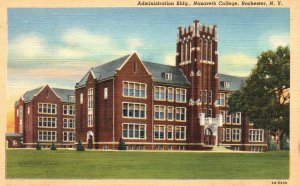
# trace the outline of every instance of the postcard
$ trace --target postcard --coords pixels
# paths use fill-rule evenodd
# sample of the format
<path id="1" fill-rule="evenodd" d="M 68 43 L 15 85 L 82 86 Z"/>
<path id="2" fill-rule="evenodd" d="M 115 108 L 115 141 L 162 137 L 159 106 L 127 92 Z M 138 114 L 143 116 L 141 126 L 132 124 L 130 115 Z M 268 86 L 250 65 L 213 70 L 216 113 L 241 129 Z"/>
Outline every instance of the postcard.
<path id="1" fill-rule="evenodd" d="M 1 36 L 3 40 L 1 88 L 1 102 L 5 109 L 1 110 L 2 135 L 2 183 L 8 185 L 83 185 L 163 185 L 297 185 L 299 164 L 299 128 L 297 124 L 299 83 L 296 78 L 300 67 L 296 62 L 299 49 L 296 45 L 298 29 L 298 16 L 295 10 L 297 5 L 292 1 L 144 1 L 134 0 L 126 2 L 73 2 L 67 0 L 54 2 L 40 1 L 6 1 L 2 7 Z"/>

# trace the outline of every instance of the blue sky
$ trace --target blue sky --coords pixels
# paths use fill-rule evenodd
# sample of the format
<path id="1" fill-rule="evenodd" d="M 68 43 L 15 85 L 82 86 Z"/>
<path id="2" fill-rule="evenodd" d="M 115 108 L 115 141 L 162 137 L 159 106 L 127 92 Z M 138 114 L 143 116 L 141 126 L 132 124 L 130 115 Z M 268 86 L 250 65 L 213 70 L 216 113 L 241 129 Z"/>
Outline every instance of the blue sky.
<path id="1" fill-rule="evenodd" d="M 88 8 L 84 9 L 8 9 L 8 36 L 9 40 L 8 47 L 9 51 L 8 60 L 8 89 L 12 101 L 28 90 L 48 83 L 54 87 L 74 88 L 75 83 L 79 81 L 90 68 L 121 56 L 137 51 L 142 59 L 159 63 L 174 65 L 177 28 L 179 26 L 187 26 L 197 19 L 203 24 L 211 25 L 216 24 L 218 28 L 219 56 L 219 72 L 235 75 L 246 76 L 255 65 L 257 56 L 263 51 L 269 49 L 274 49 L 278 46 L 289 44 L 289 32 L 290 28 L 289 21 L 289 9 L 238 8 L 98 8 Z"/>

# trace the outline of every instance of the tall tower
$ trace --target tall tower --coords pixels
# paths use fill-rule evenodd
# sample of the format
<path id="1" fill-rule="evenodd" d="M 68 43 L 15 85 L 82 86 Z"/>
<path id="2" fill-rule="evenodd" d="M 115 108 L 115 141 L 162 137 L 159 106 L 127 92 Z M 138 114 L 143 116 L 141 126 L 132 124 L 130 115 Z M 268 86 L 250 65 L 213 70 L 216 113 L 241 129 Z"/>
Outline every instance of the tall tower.
<path id="1" fill-rule="evenodd" d="M 218 88 L 218 63 L 217 40 L 217 29 L 216 25 L 212 26 L 204 26 L 196 19 L 191 25 L 186 28 L 182 27 L 178 27 L 177 44 L 176 66 L 180 68 L 188 79 L 191 84 L 187 96 L 189 102 L 188 121 L 188 129 L 187 134 L 189 143 L 204 144 L 204 127 L 199 125 L 199 113 L 205 113 L 205 118 L 215 118 L 219 112 L 218 107 L 215 107 L 216 100 L 218 100 L 219 91 Z M 196 145 L 194 148 L 197 149 Z"/>

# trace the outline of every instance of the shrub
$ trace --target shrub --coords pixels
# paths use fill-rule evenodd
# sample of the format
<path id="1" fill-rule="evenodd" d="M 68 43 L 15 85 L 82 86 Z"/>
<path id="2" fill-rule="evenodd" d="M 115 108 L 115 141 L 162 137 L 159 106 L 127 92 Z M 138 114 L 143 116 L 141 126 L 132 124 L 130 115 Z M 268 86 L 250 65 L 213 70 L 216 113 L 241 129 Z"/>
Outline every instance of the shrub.
<path id="1" fill-rule="evenodd" d="M 120 150 L 126 150 L 126 146 L 125 141 L 121 138 L 120 137 L 118 148 Z"/>
<path id="2" fill-rule="evenodd" d="M 57 150 L 55 144 L 53 142 L 50 148 L 50 150 Z"/>
<path id="3" fill-rule="evenodd" d="M 76 147 L 76 151 L 84 151 L 84 147 L 81 141 L 82 140 L 80 140 L 77 145 Z"/>
<path id="4" fill-rule="evenodd" d="M 36 146 L 36 150 L 41 150 L 41 144 L 40 146 L 39 141 Z"/>

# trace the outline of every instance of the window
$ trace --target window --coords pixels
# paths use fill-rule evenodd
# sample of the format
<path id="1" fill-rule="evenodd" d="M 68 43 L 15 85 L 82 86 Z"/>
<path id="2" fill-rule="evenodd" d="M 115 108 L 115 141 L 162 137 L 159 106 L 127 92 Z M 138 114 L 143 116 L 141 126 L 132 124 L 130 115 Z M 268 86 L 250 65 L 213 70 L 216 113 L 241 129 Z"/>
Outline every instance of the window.
<path id="1" fill-rule="evenodd" d="M 236 141 L 237 142 L 241 141 L 241 129 L 233 128 L 232 131 L 232 141 Z"/>
<path id="2" fill-rule="evenodd" d="M 225 128 L 223 128 L 222 131 L 222 141 L 225 141 Z"/>
<path id="3" fill-rule="evenodd" d="M 123 96 L 129 97 L 142 98 L 146 98 L 146 84 L 143 83 L 131 82 L 124 81 L 123 84 Z"/>
<path id="4" fill-rule="evenodd" d="M 169 125 L 168 124 L 167 131 L 167 138 L 168 140 L 172 140 L 173 138 L 173 126 Z"/>
<path id="5" fill-rule="evenodd" d="M 168 90 L 168 101 L 173 102 L 174 100 L 174 88 L 169 87 Z"/>
<path id="6" fill-rule="evenodd" d="M 209 103 L 212 104 L 212 100 L 213 96 L 212 95 L 212 91 L 210 91 L 209 98 Z"/>
<path id="7" fill-rule="evenodd" d="M 53 117 L 38 117 L 38 126 L 40 127 L 55 128 L 56 128 L 57 118 Z"/>
<path id="8" fill-rule="evenodd" d="M 104 88 L 104 99 L 108 99 L 108 88 L 106 88 L 108 87 Z"/>
<path id="9" fill-rule="evenodd" d="M 146 106 L 145 104 L 135 103 L 123 103 L 123 117 L 136 118 L 141 118 L 145 119 L 146 117 Z"/>
<path id="10" fill-rule="evenodd" d="M 93 125 L 93 114 L 88 114 L 88 127 L 92 127 Z"/>
<path id="11" fill-rule="evenodd" d="M 168 110 L 168 115 L 167 120 L 169 121 L 173 121 L 174 119 L 174 107 L 170 107 L 169 105 Z"/>
<path id="12" fill-rule="evenodd" d="M 207 101 L 207 90 L 205 90 L 204 97 L 204 102 L 206 105 Z"/>
<path id="13" fill-rule="evenodd" d="M 75 115 L 75 106 L 73 105 L 64 105 L 63 108 L 63 114 L 66 115 Z"/>
<path id="14" fill-rule="evenodd" d="M 178 88 L 176 88 L 176 102 L 180 102 L 185 103 L 186 101 L 186 89 Z"/>
<path id="15" fill-rule="evenodd" d="M 230 128 L 226 128 L 226 141 L 230 141 L 231 139 L 231 129 Z"/>
<path id="16" fill-rule="evenodd" d="M 69 115 L 75 115 L 75 106 L 74 105 L 70 105 L 69 108 Z"/>
<path id="17" fill-rule="evenodd" d="M 56 131 L 38 131 L 38 141 L 56 141 Z"/>
<path id="18" fill-rule="evenodd" d="M 68 106 L 64 105 L 63 107 L 63 111 L 64 115 L 67 115 L 68 113 Z"/>
<path id="19" fill-rule="evenodd" d="M 212 109 L 208 109 L 208 117 L 211 118 L 212 116 Z"/>
<path id="20" fill-rule="evenodd" d="M 154 125 L 154 139 L 165 139 L 165 126 L 161 125 Z"/>
<path id="21" fill-rule="evenodd" d="M 63 141 L 66 142 L 75 142 L 76 141 L 76 137 L 75 132 L 63 132 Z"/>
<path id="22" fill-rule="evenodd" d="M 155 105 L 154 108 L 154 119 L 157 120 L 165 120 L 165 111 L 166 107 L 165 106 Z"/>
<path id="23" fill-rule="evenodd" d="M 122 125 L 122 136 L 123 138 L 140 139 L 146 139 L 146 125 L 144 124 L 134 124 L 126 123 Z"/>
<path id="24" fill-rule="evenodd" d="M 89 88 L 88 91 L 88 127 L 92 127 L 93 125 L 93 88 Z"/>
<path id="25" fill-rule="evenodd" d="M 225 106 L 225 94 L 223 93 L 221 93 L 219 94 L 220 98 L 219 100 L 220 100 L 219 104 L 220 102 L 220 106 Z"/>
<path id="26" fill-rule="evenodd" d="M 186 138 L 186 127 L 184 126 L 175 126 L 175 139 L 178 140 L 185 140 Z"/>
<path id="27" fill-rule="evenodd" d="M 80 96 L 80 104 L 83 104 L 83 93 L 81 93 Z"/>
<path id="28" fill-rule="evenodd" d="M 166 87 L 160 86 L 155 86 L 154 89 L 154 98 L 155 100 L 164 101 L 166 100 Z"/>
<path id="29" fill-rule="evenodd" d="M 225 114 L 226 112 L 222 110 L 221 109 L 220 113 L 222 116 L 222 124 L 226 123 L 225 122 Z"/>
<path id="30" fill-rule="evenodd" d="M 93 109 L 93 88 L 89 88 L 88 91 L 88 109 Z"/>
<path id="31" fill-rule="evenodd" d="M 38 105 L 38 113 L 49 114 L 56 114 L 56 108 L 57 108 L 56 104 L 40 103 Z"/>
<path id="32" fill-rule="evenodd" d="M 235 124 L 241 124 L 241 112 L 238 112 L 232 115 L 232 123 Z"/>
<path id="33" fill-rule="evenodd" d="M 226 113 L 226 124 L 231 124 L 231 115 L 227 113 L 229 112 L 227 110 Z"/>
<path id="34" fill-rule="evenodd" d="M 19 108 L 19 132 L 22 133 L 23 133 L 23 108 L 21 105 Z"/>
<path id="35" fill-rule="evenodd" d="M 63 120 L 63 128 L 68 128 L 69 122 L 69 120 L 65 118 Z"/>
<path id="36" fill-rule="evenodd" d="M 249 142 L 263 142 L 264 140 L 264 130 L 262 129 L 249 129 Z"/>
<path id="37" fill-rule="evenodd" d="M 30 107 L 28 107 L 27 110 L 28 116 L 30 113 Z"/>
<path id="38" fill-rule="evenodd" d="M 186 121 L 186 108 L 184 107 L 176 107 L 176 121 Z"/>
<path id="39" fill-rule="evenodd" d="M 224 88 L 229 88 L 230 87 L 230 83 L 225 81 L 224 81 L 223 85 L 224 83 Z"/>
<path id="40" fill-rule="evenodd" d="M 200 98 L 200 103 L 202 103 L 202 90 L 200 90 L 200 97 L 199 100 Z"/>
<path id="41" fill-rule="evenodd" d="M 63 121 L 63 128 L 75 128 L 75 119 L 71 118 L 64 118 Z"/>
<path id="42" fill-rule="evenodd" d="M 172 80 L 172 73 L 165 73 L 165 79 L 168 80 Z"/>
<path id="43" fill-rule="evenodd" d="M 209 117 L 208 116 L 207 109 L 205 107 L 204 110 L 205 118 Z"/>
<path id="44" fill-rule="evenodd" d="M 134 70 L 133 68 L 135 74 L 137 71 L 137 63 L 138 62 L 134 61 Z"/>
<path id="45" fill-rule="evenodd" d="M 68 99 L 71 101 L 75 101 L 75 96 L 68 96 Z"/>

